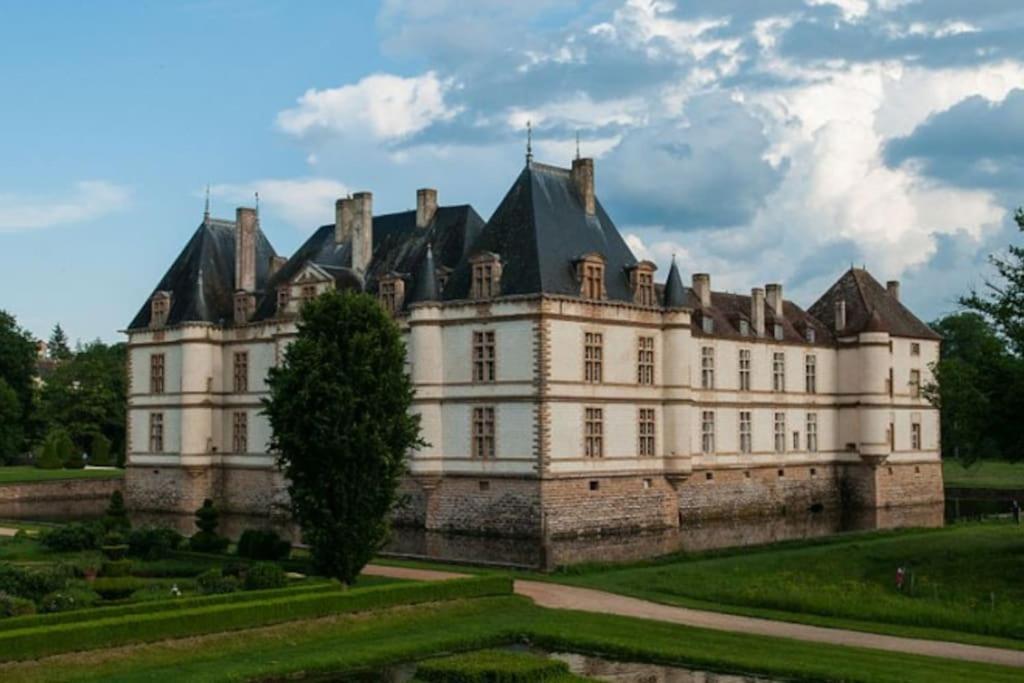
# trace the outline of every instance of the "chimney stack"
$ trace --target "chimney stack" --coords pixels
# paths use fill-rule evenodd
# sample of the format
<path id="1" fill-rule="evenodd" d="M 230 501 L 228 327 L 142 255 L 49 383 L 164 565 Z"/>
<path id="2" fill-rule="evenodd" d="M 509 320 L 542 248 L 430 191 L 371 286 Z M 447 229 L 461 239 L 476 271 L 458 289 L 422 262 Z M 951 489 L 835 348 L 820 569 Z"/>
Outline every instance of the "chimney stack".
<path id="1" fill-rule="evenodd" d="M 845 300 L 840 300 L 835 302 L 835 328 L 836 332 L 840 332 L 845 329 L 847 325 L 846 316 L 846 304 Z"/>
<path id="2" fill-rule="evenodd" d="M 335 240 L 336 244 L 341 244 L 352 238 L 353 212 L 353 206 L 354 200 L 350 197 L 336 199 L 335 210 Z"/>
<path id="3" fill-rule="evenodd" d="M 352 200 L 352 268 L 362 275 L 366 272 L 372 258 L 373 242 L 373 231 L 372 192 L 358 192 L 353 195 Z"/>
<path id="4" fill-rule="evenodd" d="M 754 287 L 751 291 L 751 323 L 755 336 L 762 337 L 765 333 L 765 293 L 763 289 Z"/>
<path id="5" fill-rule="evenodd" d="M 594 176 L 594 161 L 590 158 L 575 158 L 572 163 L 571 178 L 579 198 L 587 215 L 594 215 L 596 211 Z"/>
<path id="6" fill-rule="evenodd" d="M 256 210 L 252 208 L 238 207 L 236 211 L 235 232 L 235 291 L 255 292 L 256 262 L 256 240 L 257 218 Z"/>
<path id="7" fill-rule="evenodd" d="M 692 287 L 700 302 L 701 307 L 707 308 L 711 306 L 711 298 L 710 275 L 706 273 L 696 273 L 692 275 Z"/>
<path id="8" fill-rule="evenodd" d="M 287 257 L 279 255 L 276 255 L 271 258 L 270 269 L 268 277 L 271 277 L 278 272 L 283 265 L 288 261 Z"/>
<path id="9" fill-rule="evenodd" d="M 416 228 L 427 228 L 433 219 L 437 209 L 437 190 L 430 188 L 417 189 L 416 218 Z"/>
<path id="10" fill-rule="evenodd" d="M 900 299 L 900 282 L 897 280 L 889 280 L 886 284 L 886 288 L 889 295 L 897 301 L 901 300 Z"/>
<path id="11" fill-rule="evenodd" d="M 765 285 L 766 300 L 777 320 L 783 318 L 783 292 L 782 285 L 777 283 L 773 283 Z"/>

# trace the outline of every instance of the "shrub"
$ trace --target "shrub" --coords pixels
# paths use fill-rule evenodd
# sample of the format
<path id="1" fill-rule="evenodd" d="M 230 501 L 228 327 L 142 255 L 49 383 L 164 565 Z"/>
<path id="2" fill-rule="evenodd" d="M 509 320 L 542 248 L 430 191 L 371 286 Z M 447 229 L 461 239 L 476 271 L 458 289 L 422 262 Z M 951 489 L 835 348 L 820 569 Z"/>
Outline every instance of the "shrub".
<path id="1" fill-rule="evenodd" d="M 94 549 L 99 545 L 100 531 L 94 524 L 72 523 L 44 531 L 39 538 L 40 543 L 50 550 L 62 552 L 70 552 Z"/>
<path id="2" fill-rule="evenodd" d="M 110 578 L 123 577 L 131 575 L 132 564 L 131 560 L 122 559 L 103 562 L 100 571 L 101 576 Z"/>
<path id="3" fill-rule="evenodd" d="M 166 557 L 169 552 L 177 549 L 182 545 L 183 537 L 178 533 L 170 529 L 152 527 L 148 527 L 132 531 L 128 538 L 129 554 L 149 560 L 157 560 Z"/>
<path id="4" fill-rule="evenodd" d="M 77 446 L 73 445 L 72 448 L 71 453 L 68 458 L 64 461 L 64 469 L 84 469 L 86 464 L 81 449 Z"/>
<path id="5" fill-rule="evenodd" d="M 95 466 L 111 466 L 113 463 L 110 452 L 111 448 L 111 442 L 102 432 L 97 432 L 92 436 L 90 452 L 89 463 Z"/>
<path id="6" fill-rule="evenodd" d="M 105 600 L 118 600 L 130 597 L 133 593 L 141 588 L 145 585 L 143 581 L 132 577 L 117 577 L 115 578 L 98 578 L 92 584 L 93 590 L 97 593 Z"/>
<path id="7" fill-rule="evenodd" d="M 63 612 L 90 607 L 101 598 L 98 594 L 89 590 L 69 588 L 47 594 L 40 600 L 40 611 L 44 613 L 50 613 Z"/>
<path id="8" fill-rule="evenodd" d="M 139 577 L 164 578 L 195 577 L 211 568 L 211 563 L 206 561 L 197 561 L 186 559 L 162 559 L 158 560 L 148 560 L 142 563 L 138 563 L 133 569 L 132 574 Z"/>
<path id="9" fill-rule="evenodd" d="M 69 567 L 61 565 L 48 570 L 34 571 L 7 564 L 0 564 L 0 592 L 9 596 L 35 601 L 40 599 L 47 594 L 65 587 L 70 576 L 71 572 Z"/>
<path id="10" fill-rule="evenodd" d="M 51 432 L 45 440 L 38 450 L 35 460 L 36 467 L 42 469 L 54 470 L 63 468 L 63 462 L 58 453 L 56 440 Z"/>
<path id="11" fill-rule="evenodd" d="M 115 490 L 111 495 L 110 500 L 103 519 L 103 524 L 106 529 L 126 533 L 130 531 L 131 525 L 125 505 L 123 495 L 120 490 Z"/>
<path id="12" fill-rule="evenodd" d="M 569 666 L 564 662 L 529 653 L 494 650 L 483 650 L 429 660 L 418 665 L 416 672 L 416 680 L 444 683 L 537 683 L 562 679 L 569 675 Z"/>
<path id="13" fill-rule="evenodd" d="M 268 562 L 259 562 L 250 567 L 245 574 L 244 583 L 245 590 L 257 590 L 279 588 L 284 586 L 287 581 L 284 571 L 276 564 Z"/>
<path id="14" fill-rule="evenodd" d="M 202 552 L 221 553 L 225 551 L 229 543 L 229 539 L 219 536 L 216 532 L 219 522 L 219 513 L 210 499 L 206 499 L 201 507 L 195 513 L 197 527 L 199 531 L 190 538 L 190 548 L 195 551 Z"/>
<path id="15" fill-rule="evenodd" d="M 220 569 L 212 569 L 201 574 L 196 578 L 196 582 L 199 592 L 205 595 L 229 593 L 239 590 L 239 582 L 237 578 L 230 576 L 225 576 Z"/>
<path id="16" fill-rule="evenodd" d="M 251 530 L 244 531 L 238 542 L 237 549 L 237 555 L 256 560 L 280 560 L 287 559 L 291 550 L 291 545 L 288 541 L 281 539 L 277 533 L 271 530 Z"/>
<path id="17" fill-rule="evenodd" d="M 14 617 L 34 614 L 36 611 L 34 603 L 27 599 L 9 594 L 4 592 L 0 592 L 0 617 Z"/>

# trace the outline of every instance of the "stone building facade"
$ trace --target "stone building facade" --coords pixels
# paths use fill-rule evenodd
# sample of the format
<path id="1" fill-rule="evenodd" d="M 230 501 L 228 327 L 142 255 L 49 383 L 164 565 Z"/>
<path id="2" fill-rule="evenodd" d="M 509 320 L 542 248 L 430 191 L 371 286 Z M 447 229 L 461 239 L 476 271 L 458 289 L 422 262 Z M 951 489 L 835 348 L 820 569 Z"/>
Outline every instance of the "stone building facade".
<path id="1" fill-rule="evenodd" d="M 939 351 L 939 337 L 900 303 L 898 282 L 882 285 L 863 269 L 850 269 L 808 310 L 784 298 L 781 284 L 753 288 L 749 296 L 714 291 L 709 274 L 694 274 L 686 287 L 674 262 L 663 283 L 656 283 L 654 263 L 636 260 L 595 194 L 593 161 L 576 158 L 569 170 L 529 161 L 488 222 L 468 206 L 440 206 L 435 190 L 419 190 L 416 211 L 374 216 L 369 192 L 338 200 L 335 223 L 320 227 L 290 258 L 279 257 L 265 238 L 253 209 L 238 209 L 234 222 L 205 217 L 195 234 L 129 326 L 129 425 L 127 498 L 137 510 L 190 512 L 208 497 L 230 512 L 265 515 L 287 502 L 283 482 L 267 449 L 270 428 L 259 410 L 268 370 L 280 360 L 305 301 L 331 288 L 364 290 L 378 297 L 404 332 L 426 447 L 412 454 L 396 523 L 438 531 L 549 539 L 673 529 L 697 520 L 759 518 L 788 511 L 891 508 L 942 501 L 938 413 L 920 394 Z"/>

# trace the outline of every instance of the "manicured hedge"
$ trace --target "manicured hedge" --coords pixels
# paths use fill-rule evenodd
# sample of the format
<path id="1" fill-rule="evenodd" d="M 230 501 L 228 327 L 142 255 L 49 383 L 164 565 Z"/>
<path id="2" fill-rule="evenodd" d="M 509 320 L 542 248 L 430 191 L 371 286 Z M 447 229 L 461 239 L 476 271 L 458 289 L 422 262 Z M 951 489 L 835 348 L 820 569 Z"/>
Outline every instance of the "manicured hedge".
<path id="1" fill-rule="evenodd" d="M 32 659 L 65 652 L 95 649 L 257 627 L 281 622 L 322 617 L 336 614 L 378 610 L 394 606 L 508 594 L 512 593 L 512 578 L 499 576 L 426 583 L 390 584 L 369 588 L 272 598 L 255 598 L 247 602 L 223 604 L 149 614 L 137 614 L 79 622 L 0 631 L 0 661 Z"/>
<path id="2" fill-rule="evenodd" d="M 484 650 L 428 660 L 419 664 L 415 672 L 416 680 L 432 683 L 541 683 L 571 678 L 568 665 L 560 661 L 528 653 L 496 650 Z"/>

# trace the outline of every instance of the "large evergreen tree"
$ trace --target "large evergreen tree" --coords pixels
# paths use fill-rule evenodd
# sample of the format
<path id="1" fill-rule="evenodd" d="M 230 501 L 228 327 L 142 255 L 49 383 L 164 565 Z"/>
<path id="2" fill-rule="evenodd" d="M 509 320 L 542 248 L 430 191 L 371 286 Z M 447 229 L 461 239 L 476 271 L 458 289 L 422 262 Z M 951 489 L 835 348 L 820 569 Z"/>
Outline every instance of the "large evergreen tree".
<path id="1" fill-rule="evenodd" d="M 270 397 L 263 402 L 273 431 L 271 445 L 278 455 L 278 462 L 289 483 L 292 511 L 319 571 L 350 584 L 387 539 L 389 514 L 396 503 L 399 478 L 405 471 L 408 452 L 422 445 L 418 417 L 409 413 L 414 390 L 405 368 L 405 348 L 398 328 L 373 298 L 367 295 L 330 292 L 305 305 L 296 338 L 288 347 L 280 366 L 271 370 L 269 378 Z"/>
<path id="2" fill-rule="evenodd" d="M 36 428 L 34 410 L 34 399 L 36 367 L 36 348 L 32 337 L 18 326 L 14 317 L 0 309 L 0 378 L 14 395 L 16 402 L 16 407 L 12 405 L 9 391 L 4 393 L 6 397 L 0 398 L 6 405 L 0 416 L 0 432 L 15 444 L 14 449 L 17 453 L 25 452 L 28 445 L 27 441 L 35 436 Z M 0 458 L 9 457 L 9 454 L 0 453 Z"/>
<path id="3" fill-rule="evenodd" d="M 59 323 L 57 323 L 54 328 L 47 344 L 47 355 L 54 360 L 68 360 L 72 355 L 67 336 Z"/>

